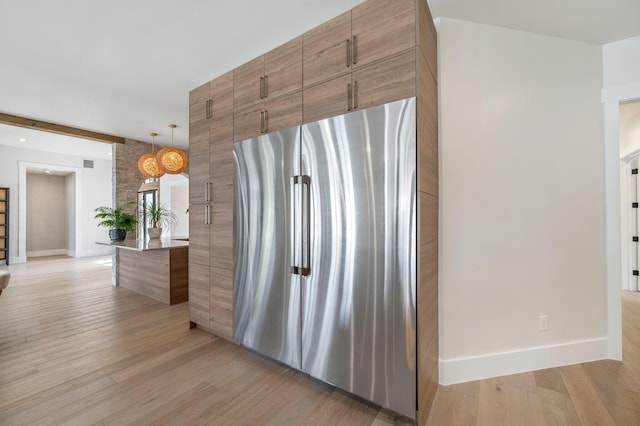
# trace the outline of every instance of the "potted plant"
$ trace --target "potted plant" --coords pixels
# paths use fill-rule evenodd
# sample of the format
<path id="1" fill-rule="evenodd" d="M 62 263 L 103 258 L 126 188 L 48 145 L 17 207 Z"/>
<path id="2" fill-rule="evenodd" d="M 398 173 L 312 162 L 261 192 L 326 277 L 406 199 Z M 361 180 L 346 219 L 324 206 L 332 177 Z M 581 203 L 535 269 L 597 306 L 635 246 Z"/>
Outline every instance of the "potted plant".
<path id="1" fill-rule="evenodd" d="M 109 228 L 109 236 L 111 241 L 121 241 L 125 239 L 128 231 L 129 232 L 133 231 L 137 222 L 135 215 L 125 212 L 126 209 L 136 204 L 134 203 L 136 202 L 130 201 L 124 203 L 118 207 L 114 208 L 105 206 L 97 207 L 94 211 L 96 212 L 95 219 L 102 219 L 97 225 Z"/>
<path id="2" fill-rule="evenodd" d="M 173 212 L 165 206 L 150 203 L 145 205 L 142 213 L 146 219 L 150 221 L 151 227 L 147 228 L 149 238 L 159 238 L 162 232 L 165 227 L 170 227 L 176 223 L 177 219 Z"/>

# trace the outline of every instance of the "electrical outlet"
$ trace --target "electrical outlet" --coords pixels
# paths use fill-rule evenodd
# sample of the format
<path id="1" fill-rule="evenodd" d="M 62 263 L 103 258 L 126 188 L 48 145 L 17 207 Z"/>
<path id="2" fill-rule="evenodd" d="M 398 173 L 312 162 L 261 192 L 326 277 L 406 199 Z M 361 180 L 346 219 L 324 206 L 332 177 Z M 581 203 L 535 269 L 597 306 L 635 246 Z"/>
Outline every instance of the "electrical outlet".
<path id="1" fill-rule="evenodd" d="M 541 315 L 539 318 L 539 326 L 538 331 L 546 331 L 548 327 L 547 315 Z"/>

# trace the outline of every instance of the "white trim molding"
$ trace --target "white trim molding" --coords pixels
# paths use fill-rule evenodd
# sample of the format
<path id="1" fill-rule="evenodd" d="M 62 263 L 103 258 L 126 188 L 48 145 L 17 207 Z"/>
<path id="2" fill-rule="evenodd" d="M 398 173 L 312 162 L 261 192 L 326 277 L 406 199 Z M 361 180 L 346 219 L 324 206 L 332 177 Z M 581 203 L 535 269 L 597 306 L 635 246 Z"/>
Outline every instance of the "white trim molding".
<path id="1" fill-rule="evenodd" d="M 619 113 L 620 103 L 640 99 L 640 82 L 629 85 L 602 89 L 602 98 L 604 117 L 605 137 L 604 150 L 605 172 L 605 212 L 606 246 L 606 286 L 607 320 L 607 354 L 604 358 L 622 360 L 622 308 L 621 304 L 622 292 L 622 242 L 621 235 L 622 229 L 620 171 Z"/>
<path id="2" fill-rule="evenodd" d="M 440 384 L 447 385 L 496 377 L 573 364 L 593 361 L 608 358 L 608 343 L 606 338 L 599 338 L 562 344 L 539 347 L 522 350 L 496 353 L 473 357 L 445 360 L 441 359 L 439 364 L 440 376 Z"/>

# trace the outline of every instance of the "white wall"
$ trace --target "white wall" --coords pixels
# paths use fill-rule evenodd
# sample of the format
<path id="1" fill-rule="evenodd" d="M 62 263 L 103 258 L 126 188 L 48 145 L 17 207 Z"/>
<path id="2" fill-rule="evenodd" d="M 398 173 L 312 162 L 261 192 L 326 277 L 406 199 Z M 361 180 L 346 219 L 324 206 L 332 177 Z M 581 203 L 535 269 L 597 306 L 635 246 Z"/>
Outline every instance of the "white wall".
<path id="1" fill-rule="evenodd" d="M 77 195 L 80 202 L 80 207 L 76 212 L 76 239 L 78 243 L 75 252 L 70 254 L 77 256 L 86 256 L 110 253 L 110 249 L 96 245 L 94 241 L 101 241 L 108 240 L 108 230 L 97 228 L 93 210 L 97 206 L 106 205 L 111 206 L 111 160 L 94 160 L 95 169 L 82 169 L 82 157 L 11 147 L 0 145 L 0 186 L 7 186 L 11 188 L 11 214 L 10 261 L 14 263 L 25 262 L 24 258 L 18 257 L 19 195 L 18 187 L 19 183 L 19 162 L 46 166 L 54 171 L 56 167 L 65 168 L 77 168 L 77 177 L 80 189 Z"/>
<path id="2" fill-rule="evenodd" d="M 163 231 L 162 237 L 185 237 L 189 235 L 188 216 L 185 212 L 189 206 L 188 202 L 189 190 L 189 179 L 180 174 L 176 175 L 165 174 L 160 179 L 160 203 L 172 210 L 176 217 L 176 224 L 170 231 Z"/>
<path id="3" fill-rule="evenodd" d="M 603 122 L 600 94 L 602 83 L 602 54 L 599 46 L 462 21 L 441 19 L 439 25 L 440 167 L 440 289 L 441 383 L 451 383 L 601 358 L 606 356 L 606 305 Z M 540 315 L 548 316 L 548 331 L 538 331 Z"/>
<path id="4" fill-rule="evenodd" d="M 603 80 L 605 88 L 610 88 L 622 86 L 640 82 L 640 36 L 612 43 L 603 46 Z"/>

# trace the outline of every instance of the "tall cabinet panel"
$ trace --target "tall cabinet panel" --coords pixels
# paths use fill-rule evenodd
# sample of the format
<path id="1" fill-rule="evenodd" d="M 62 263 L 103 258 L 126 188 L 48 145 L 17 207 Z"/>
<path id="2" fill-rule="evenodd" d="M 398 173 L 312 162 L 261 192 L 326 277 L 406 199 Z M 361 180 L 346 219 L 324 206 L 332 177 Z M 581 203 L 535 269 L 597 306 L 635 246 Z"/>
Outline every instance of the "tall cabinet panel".
<path id="1" fill-rule="evenodd" d="M 209 326 L 213 332 L 227 339 L 232 340 L 232 297 L 233 239 L 232 231 L 233 227 L 233 210 L 232 206 L 233 196 L 233 114 L 213 122 L 210 127 L 210 152 L 212 199 L 209 230 L 210 304 Z"/>
<path id="2" fill-rule="evenodd" d="M 9 264 L 9 204 L 10 188 L 0 188 L 0 263 Z"/>

